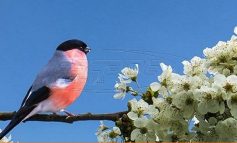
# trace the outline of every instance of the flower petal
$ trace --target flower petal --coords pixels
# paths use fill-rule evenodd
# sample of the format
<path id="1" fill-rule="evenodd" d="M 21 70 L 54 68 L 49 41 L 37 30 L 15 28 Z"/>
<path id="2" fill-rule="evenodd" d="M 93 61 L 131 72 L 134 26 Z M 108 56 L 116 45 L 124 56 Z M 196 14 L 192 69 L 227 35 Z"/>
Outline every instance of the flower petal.
<path id="1" fill-rule="evenodd" d="M 131 120 L 135 120 L 139 117 L 138 116 L 137 114 L 133 112 L 130 112 L 127 114 L 128 116 Z"/>
<path id="2" fill-rule="evenodd" d="M 158 91 L 159 90 L 161 86 L 160 83 L 156 82 L 154 82 L 150 84 L 150 87 L 152 91 Z"/>

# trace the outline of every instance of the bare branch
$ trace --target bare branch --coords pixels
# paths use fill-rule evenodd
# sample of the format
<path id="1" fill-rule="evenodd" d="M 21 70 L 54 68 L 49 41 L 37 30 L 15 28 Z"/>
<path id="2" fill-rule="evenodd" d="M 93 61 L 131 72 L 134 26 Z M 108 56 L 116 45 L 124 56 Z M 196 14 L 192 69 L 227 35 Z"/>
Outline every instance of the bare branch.
<path id="1" fill-rule="evenodd" d="M 37 114 L 26 120 L 27 121 L 36 121 L 53 122 L 57 122 L 72 123 L 78 121 L 95 120 L 106 120 L 115 121 L 124 115 L 128 113 L 127 111 L 121 111 L 123 112 L 119 112 L 104 114 L 93 114 L 89 113 L 85 114 L 81 114 L 73 116 L 60 115 L 54 114 Z M 3 121 L 11 120 L 15 113 L 16 112 L 1 112 L 0 115 L 0 120 Z"/>

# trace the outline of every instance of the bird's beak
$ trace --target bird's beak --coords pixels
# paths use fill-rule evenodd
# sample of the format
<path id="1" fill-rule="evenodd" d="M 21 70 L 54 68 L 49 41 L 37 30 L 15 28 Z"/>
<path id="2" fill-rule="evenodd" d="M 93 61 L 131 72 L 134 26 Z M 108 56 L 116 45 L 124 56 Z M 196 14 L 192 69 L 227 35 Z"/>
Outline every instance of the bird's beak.
<path id="1" fill-rule="evenodd" d="M 88 46 L 87 48 L 86 46 L 85 51 L 86 54 L 90 52 L 91 50 Z"/>

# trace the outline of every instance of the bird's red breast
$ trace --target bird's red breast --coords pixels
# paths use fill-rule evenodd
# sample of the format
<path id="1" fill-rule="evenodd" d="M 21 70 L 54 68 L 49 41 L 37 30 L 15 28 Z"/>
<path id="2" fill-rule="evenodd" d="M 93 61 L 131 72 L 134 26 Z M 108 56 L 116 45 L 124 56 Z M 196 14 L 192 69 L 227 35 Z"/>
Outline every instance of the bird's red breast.
<path id="1" fill-rule="evenodd" d="M 85 53 L 79 50 L 75 49 L 64 52 L 68 61 L 70 61 L 71 65 L 70 77 L 71 76 L 76 78 L 67 86 L 63 87 L 58 87 L 56 86 L 52 87 L 51 92 L 50 100 L 51 100 L 56 108 L 63 109 L 65 108 L 76 100 L 80 95 L 84 87 L 87 80 L 88 68 L 88 63 L 87 58 Z"/>

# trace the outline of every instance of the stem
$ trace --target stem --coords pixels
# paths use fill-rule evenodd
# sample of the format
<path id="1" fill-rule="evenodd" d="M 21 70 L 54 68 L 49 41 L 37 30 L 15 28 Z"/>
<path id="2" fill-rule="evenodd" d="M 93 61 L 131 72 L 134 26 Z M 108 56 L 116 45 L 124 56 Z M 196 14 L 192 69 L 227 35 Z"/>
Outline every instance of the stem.
<path id="1" fill-rule="evenodd" d="M 138 93 L 141 97 L 143 92 L 142 93 L 141 88 L 137 80 L 135 82 L 137 86 L 138 90 L 139 93 Z"/>

